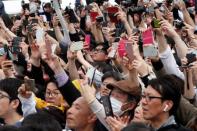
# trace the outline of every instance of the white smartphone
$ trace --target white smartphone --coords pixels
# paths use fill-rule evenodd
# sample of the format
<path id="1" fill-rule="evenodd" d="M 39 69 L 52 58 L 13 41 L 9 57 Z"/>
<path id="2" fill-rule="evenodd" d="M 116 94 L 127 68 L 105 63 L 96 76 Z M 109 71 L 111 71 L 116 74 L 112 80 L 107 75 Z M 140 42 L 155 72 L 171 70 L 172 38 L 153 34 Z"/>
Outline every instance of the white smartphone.
<path id="1" fill-rule="evenodd" d="M 154 46 L 156 45 L 150 45 L 148 46 L 143 46 L 143 53 L 145 57 L 153 57 L 158 55 L 158 49 Z"/>
<path id="2" fill-rule="evenodd" d="M 109 58 L 113 59 L 115 56 L 118 48 L 118 44 L 120 43 L 116 42 L 114 43 L 112 43 L 112 48 L 110 52 L 108 54 L 108 58 Z"/>
<path id="3" fill-rule="evenodd" d="M 70 46 L 71 53 L 72 52 L 78 51 L 83 49 L 83 45 L 84 45 L 83 41 L 77 41 L 79 42 L 73 42 Z"/>

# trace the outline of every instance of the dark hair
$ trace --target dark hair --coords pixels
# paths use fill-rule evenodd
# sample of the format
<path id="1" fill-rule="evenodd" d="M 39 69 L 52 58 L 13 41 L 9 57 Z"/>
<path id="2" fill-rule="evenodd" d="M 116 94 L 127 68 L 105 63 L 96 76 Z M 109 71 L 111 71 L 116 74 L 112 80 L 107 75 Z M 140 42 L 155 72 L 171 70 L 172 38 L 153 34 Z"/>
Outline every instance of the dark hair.
<path id="1" fill-rule="evenodd" d="M 23 123 L 22 121 L 22 126 L 28 126 L 37 127 L 41 127 L 39 128 L 43 130 L 45 129 L 47 131 L 61 131 L 62 129 L 60 125 L 52 116 L 48 114 L 43 112 L 38 112 L 40 113 L 31 114 L 24 118 Z"/>
<path id="2" fill-rule="evenodd" d="M 56 107 L 54 106 L 49 106 L 45 107 L 42 111 L 43 111 L 53 116 L 54 119 L 58 121 L 62 128 L 66 127 L 65 126 L 66 120 L 65 122 L 66 118 L 66 112 L 64 112 Z"/>
<path id="3" fill-rule="evenodd" d="M 16 127 L 14 126 L 6 125 L 4 126 L 0 126 L 0 131 L 18 131 L 20 130 Z"/>
<path id="4" fill-rule="evenodd" d="M 45 3 L 43 7 L 44 8 L 51 8 L 52 7 L 50 2 L 46 3 Z"/>
<path id="5" fill-rule="evenodd" d="M 149 81 L 148 85 L 149 85 L 154 89 L 160 94 L 161 94 L 162 98 L 162 101 L 167 100 L 171 100 L 173 103 L 173 105 L 169 112 L 170 115 L 175 114 L 179 105 L 181 97 L 181 87 L 182 81 L 173 75 L 165 75 L 157 79 L 153 79 Z"/>
<path id="6" fill-rule="evenodd" d="M 107 73 L 106 71 L 102 77 L 102 82 L 106 79 L 111 77 L 115 79 L 117 81 L 123 80 L 121 78 L 121 77 L 118 72 L 112 71 L 107 71 Z"/>
<path id="7" fill-rule="evenodd" d="M 17 99 L 19 100 L 19 106 L 17 108 L 16 112 L 21 115 L 23 114 L 22 110 L 22 106 L 20 101 L 18 97 L 18 89 L 21 85 L 23 82 L 21 80 L 14 78 L 5 78 L 7 79 L 0 80 L 0 90 L 5 92 L 9 95 L 10 99 L 10 101 Z"/>
<path id="8" fill-rule="evenodd" d="M 127 126 L 120 131 L 133 131 L 131 130 L 140 131 L 154 131 L 154 129 L 150 127 L 149 127 L 143 123 L 137 122 L 133 122 Z"/>
<path id="9" fill-rule="evenodd" d="M 27 126 L 23 126 L 18 129 L 21 131 L 47 131 L 47 129 L 42 128 L 38 126 L 33 125 L 35 126 L 33 126 L 29 125 Z"/>

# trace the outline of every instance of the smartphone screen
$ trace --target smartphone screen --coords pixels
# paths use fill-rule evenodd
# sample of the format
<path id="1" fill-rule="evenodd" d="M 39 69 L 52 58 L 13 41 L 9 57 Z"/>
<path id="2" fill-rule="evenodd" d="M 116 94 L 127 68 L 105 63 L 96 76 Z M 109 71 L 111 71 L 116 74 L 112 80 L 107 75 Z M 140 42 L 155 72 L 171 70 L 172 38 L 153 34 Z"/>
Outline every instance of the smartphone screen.
<path id="1" fill-rule="evenodd" d="M 117 7 L 108 7 L 107 9 L 108 15 L 110 19 L 110 21 L 114 23 L 118 23 L 117 17 L 115 15 L 119 10 L 119 8 Z"/>
<path id="2" fill-rule="evenodd" d="M 26 90 L 35 92 L 36 91 L 35 84 L 35 80 L 33 79 L 26 79 L 25 77 L 24 82 Z"/>
<path id="3" fill-rule="evenodd" d="M 146 45 L 152 45 L 154 41 L 153 33 L 152 29 L 148 29 L 142 33 L 143 43 L 144 47 Z"/>

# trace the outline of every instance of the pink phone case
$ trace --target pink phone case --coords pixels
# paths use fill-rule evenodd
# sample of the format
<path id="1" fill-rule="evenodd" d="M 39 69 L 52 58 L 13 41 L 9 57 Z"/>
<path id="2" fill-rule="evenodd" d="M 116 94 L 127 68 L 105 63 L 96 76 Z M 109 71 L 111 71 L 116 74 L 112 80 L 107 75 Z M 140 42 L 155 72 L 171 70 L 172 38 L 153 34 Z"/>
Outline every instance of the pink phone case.
<path id="1" fill-rule="evenodd" d="M 90 37 L 92 36 L 88 35 L 85 35 L 85 44 L 90 45 Z"/>
<path id="2" fill-rule="evenodd" d="M 154 41 L 153 33 L 152 29 L 148 29 L 142 33 L 143 43 L 144 46 L 148 45 L 152 45 Z"/>
<path id="3" fill-rule="evenodd" d="M 125 43 L 127 42 L 124 40 L 120 40 L 119 42 L 118 49 L 118 53 L 121 58 L 126 54 Z"/>

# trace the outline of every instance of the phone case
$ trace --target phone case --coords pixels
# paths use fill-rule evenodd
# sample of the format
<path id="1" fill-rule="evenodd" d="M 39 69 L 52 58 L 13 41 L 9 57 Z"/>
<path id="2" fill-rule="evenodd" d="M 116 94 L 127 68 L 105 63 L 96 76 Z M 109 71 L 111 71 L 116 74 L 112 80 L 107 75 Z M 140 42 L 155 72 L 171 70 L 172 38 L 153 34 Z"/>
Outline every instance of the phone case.
<path id="1" fill-rule="evenodd" d="M 107 9 L 108 15 L 110 19 L 111 22 L 117 23 L 118 22 L 117 18 L 118 17 L 114 15 L 119 11 L 118 7 L 108 7 Z"/>
<path id="2" fill-rule="evenodd" d="M 143 45 L 152 45 L 154 41 L 153 33 L 152 29 L 148 29 L 142 33 Z"/>
<path id="3" fill-rule="evenodd" d="M 135 59 L 135 58 L 133 50 L 133 46 L 132 43 L 126 43 L 126 50 L 127 56 L 131 62 L 132 61 Z"/>
<path id="4" fill-rule="evenodd" d="M 86 45 L 90 45 L 91 37 L 90 35 L 85 35 L 85 43 Z"/>
<path id="5" fill-rule="evenodd" d="M 95 22 L 96 21 L 96 17 L 99 16 L 98 12 L 90 12 L 90 17 L 92 22 Z"/>
<path id="6" fill-rule="evenodd" d="M 77 42 L 73 42 L 70 47 L 70 50 L 73 52 L 78 51 L 83 49 L 83 41 L 79 41 Z"/>
<path id="7" fill-rule="evenodd" d="M 110 96 L 102 96 L 101 99 L 100 99 L 102 104 L 103 104 L 106 115 L 107 116 L 114 116 L 113 113 L 112 107 L 110 99 Z"/>
<path id="8" fill-rule="evenodd" d="M 110 58 L 114 58 L 118 48 L 118 44 L 120 43 L 116 42 L 114 43 L 112 43 L 112 49 L 108 54 L 109 59 Z"/>
<path id="9" fill-rule="evenodd" d="M 126 54 L 125 43 L 127 41 L 124 40 L 120 40 L 119 42 L 118 49 L 118 53 L 121 58 Z"/>
<path id="10" fill-rule="evenodd" d="M 154 45 L 150 45 L 148 46 L 143 46 L 143 52 L 145 57 L 153 57 L 158 55 L 158 51 L 156 47 Z"/>

